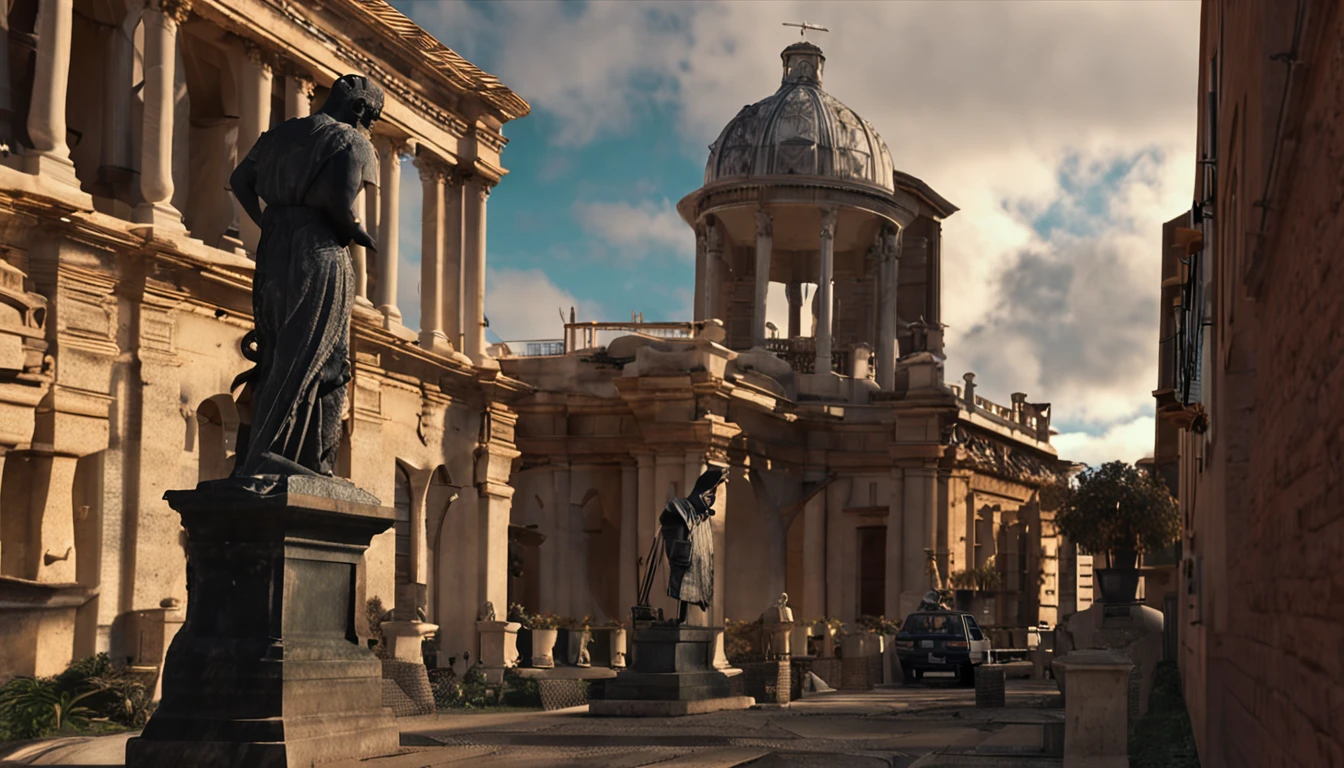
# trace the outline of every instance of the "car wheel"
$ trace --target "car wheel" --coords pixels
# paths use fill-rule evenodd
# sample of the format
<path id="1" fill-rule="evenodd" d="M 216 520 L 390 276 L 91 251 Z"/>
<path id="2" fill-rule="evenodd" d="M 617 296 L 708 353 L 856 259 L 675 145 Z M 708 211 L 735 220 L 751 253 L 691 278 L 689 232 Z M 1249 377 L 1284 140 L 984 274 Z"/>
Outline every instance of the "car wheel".
<path id="1" fill-rule="evenodd" d="M 914 671 L 902 665 L 901 669 L 903 680 L 907 685 L 915 682 L 917 673 Z"/>
<path id="2" fill-rule="evenodd" d="M 915 670 L 914 674 L 916 680 L 922 680 L 924 674 L 923 670 Z"/>

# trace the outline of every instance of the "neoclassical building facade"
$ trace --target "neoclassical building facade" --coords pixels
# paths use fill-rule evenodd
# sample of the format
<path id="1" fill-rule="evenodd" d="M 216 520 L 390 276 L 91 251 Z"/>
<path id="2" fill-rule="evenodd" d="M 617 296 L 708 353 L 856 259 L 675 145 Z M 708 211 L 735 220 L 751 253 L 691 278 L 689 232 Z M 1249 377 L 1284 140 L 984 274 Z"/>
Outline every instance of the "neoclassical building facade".
<path id="1" fill-rule="evenodd" d="M 945 384 L 940 316 L 941 222 L 958 209 L 920 180 L 896 170 L 887 147 L 873 127 L 821 88 L 825 58 L 818 47 L 804 41 L 783 50 L 783 80 L 776 93 L 740 111 L 712 146 L 703 184 L 677 206 L 697 244 L 693 320 L 685 323 L 569 323 L 563 341 L 499 347 L 502 370 L 534 388 L 519 400 L 513 524 L 545 535 L 545 541 L 519 548 L 524 567 L 511 583 L 511 597 L 533 610 L 626 617 L 666 498 L 685 493 L 707 464 L 727 467 L 730 479 L 714 517 L 718 587 L 710 615 L 695 620 L 753 619 L 783 591 L 800 621 L 829 616 L 850 622 L 864 615 L 902 617 L 952 574 L 993 563 L 1003 576 L 990 622 L 1024 628 L 1073 610 L 1075 585 L 1061 582 L 1053 516 L 1039 507 L 1037 490 L 1064 469 L 1050 441 L 1049 407 L 1017 393 L 1009 407 L 976 396 L 973 374 L 960 385 Z M 789 327 L 782 337 L 766 318 L 770 283 L 783 284 Z M 811 291 L 811 327 L 804 327 L 804 290 Z"/>
<path id="2" fill-rule="evenodd" d="M 3 0 L 0 59 L 0 308 L 0 676 L 58 673 L 71 659 L 105 650 L 136 665 L 157 666 L 187 598 L 181 526 L 162 493 L 228 474 L 238 427 L 250 417 L 230 383 L 246 366 L 238 342 L 251 325 L 250 285 L 258 230 L 236 206 L 226 184 L 230 171 L 265 129 L 321 106 L 330 83 L 347 72 L 364 73 L 383 87 L 387 101 L 373 138 L 380 155 L 380 183 L 364 192 L 363 219 L 381 247 L 377 254 L 354 249 L 359 299 L 353 322 L 353 374 L 340 473 L 398 509 L 398 527 L 375 540 L 361 570 L 362 589 L 428 635 L 438 625 L 446 648 L 474 648 L 474 615 L 483 600 L 505 603 L 515 417 L 510 405 L 528 389 L 502 373 L 483 343 L 487 197 L 502 177 L 503 124 L 528 113 L 526 102 L 420 29 L 382 0 L 326 0 L 320 4 L 259 0 Z M 417 173 L 423 186 L 419 328 L 407 328 L 398 307 L 414 297 L 398 296 L 399 187 L 404 173 Z"/>

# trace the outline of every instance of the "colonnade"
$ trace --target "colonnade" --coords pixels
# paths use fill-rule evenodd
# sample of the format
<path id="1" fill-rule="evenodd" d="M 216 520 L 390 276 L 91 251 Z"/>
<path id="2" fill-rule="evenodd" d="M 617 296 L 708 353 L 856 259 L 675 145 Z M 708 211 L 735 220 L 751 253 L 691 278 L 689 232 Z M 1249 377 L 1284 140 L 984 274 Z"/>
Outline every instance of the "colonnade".
<path id="1" fill-rule="evenodd" d="M 896 226 L 888 224 L 880 228 L 872 249 L 877 271 L 876 335 L 877 379 L 879 386 L 887 390 L 894 389 L 898 331 L 897 301 L 901 238 Z M 834 324 L 835 235 L 838 210 L 834 206 L 820 209 L 821 224 L 818 234 L 818 310 L 816 319 L 814 372 L 832 371 Z M 756 211 L 755 271 L 751 336 L 753 347 L 765 348 L 767 336 L 767 299 L 774 244 L 774 214 L 763 208 Z M 712 216 L 706 216 L 697 228 L 697 262 L 705 269 L 701 295 L 696 296 L 696 318 L 704 318 L 723 308 L 718 300 L 721 290 L 720 261 L 722 257 L 721 224 Z M 787 286 L 790 309 L 789 334 L 794 337 L 799 331 L 800 287 L 791 282 Z"/>
<path id="2" fill-rule="evenodd" d="M 370 255 L 352 247 L 359 301 L 382 312 L 386 328 L 401 328 L 402 318 L 397 306 L 401 159 L 412 154 L 426 192 L 422 215 L 421 346 L 439 351 L 464 353 L 476 364 L 483 362 L 486 349 L 484 319 L 486 201 L 495 180 L 436 155 L 414 140 L 376 134 L 375 142 L 381 161 L 380 187 L 367 189 L 356 208 L 379 244 L 377 303 L 368 297 Z M 174 136 L 188 127 L 175 125 L 179 28 L 190 16 L 192 0 L 148 0 L 139 12 L 144 26 L 144 85 L 138 156 L 139 181 L 131 195 L 133 221 L 167 232 L 186 232 L 182 213 L 174 205 Z M 33 148 L 24 154 L 27 171 L 79 188 L 66 137 L 66 106 L 71 57 L 73 0 L 39 0 L 35 72 L 27 129 Z M 272 125 L 271 100 L 277 75 L 283 78 L 284 119 L 310 115 L 315 87 L 314 77 L 291 65 L 277 73 L 278 62 L 261 47 L 246 40 L 233 60 L 238 89 L 238 113 L 234 163 L 245 157 L 261 134 Z M 131 123 L 130 68 L 134 63 L 132 18 L 123 27 L 114 29 L 106 75 L 109 93 L 125 92 L 125 99 L 111 98 L 105 111 L 100 169 L 127 168 L 134 153 L 123 123 Z M 255 254 L 261 229 L 230 198 L 235 239 L 223 238 Z"/>

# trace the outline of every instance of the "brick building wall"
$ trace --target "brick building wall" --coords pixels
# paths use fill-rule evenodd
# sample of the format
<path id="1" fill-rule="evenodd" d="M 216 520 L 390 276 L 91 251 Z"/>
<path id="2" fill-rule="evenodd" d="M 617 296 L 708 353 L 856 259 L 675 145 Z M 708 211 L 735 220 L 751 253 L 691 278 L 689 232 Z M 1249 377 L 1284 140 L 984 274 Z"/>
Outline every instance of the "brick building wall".
<path id="1" fill-rule="evenodd" d="M 1204 349 L 1200 359 L 1199 406 L 1165 407 L 1164 422 L 1179 424 L 1179 492 L 1187 526 L 1181 570 L 1180 662 L 1201 759 L 1205 766 L 1344 766 L 1344 406 L 1344 120 L 1344 17 L 1336 0 L 1206 0 L 1202 19 L 1199 106 L 1200 156 L 1214 161 L 1199 166 L 1195 197 L 1212 219 L 1193 216 L 1187 227 L 1200 233 L 1199 272 L 1188 277 L 1203 284 Z M 1191 416 L 1202 408 L 1207 415 L 1207 429 Z"/>

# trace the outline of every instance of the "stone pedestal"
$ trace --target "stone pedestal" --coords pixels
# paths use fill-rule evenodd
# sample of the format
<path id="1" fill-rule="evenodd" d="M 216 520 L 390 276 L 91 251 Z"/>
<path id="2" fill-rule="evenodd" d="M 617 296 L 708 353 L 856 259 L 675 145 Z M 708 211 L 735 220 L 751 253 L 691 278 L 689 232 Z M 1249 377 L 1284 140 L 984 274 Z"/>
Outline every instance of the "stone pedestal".
<path id="1" fill-rule="evenodd" d="M 518 665 L 517 635 L 522 624 L 515 622 L 482 620 L 476 622 L 480 645 L 477 657 L 488 682 L 497 683 L 502 681 L 504 670 Z"/>
<path id="2" fill-rule="evenodd" d="M 438 630 L 438 625 L 417 621 L 393 621 L 382 621 L 381 628 L 387 646 L 389 659 L 424 665 L 423 645 L 424 640 Z"/>
<path id="3" fill-rule="evenodd" d="M 1130 671 L 1134 666 L 1123 654 L 1100 650 L 1086 650 L 1072 653 L 1055 661 L 1055 667 L 1066 671 L 1064 768 L 1129 768 L 1127 751 L 1128 737 L 1127 692 Z"/>
<path id="4" fill-rule="evenodd" d="M 386 755 L 399 751 L 399 734 L 391 712 L 382 706 L 382 665 L 355 633 L 355 618 L 359 612 L 356 569 L 373 536 L 392 527 L 396 514 L 370 495 L 339 479 L 307 477 L 274 478 L 264 495 L 231 480 L 203 483 L 194 491 L 170 491 L 165 498 L 180 515 L 188 536 L 188 616 L 168 649 L 162 683 L 163 699 L 141 736 L 127 742 L 127 768 L 166 766 L 288 768 L 335 760 Z"/>
<path id="5" fill-rule="evenodd" d="M 1097 603 L 1087 609 L 1070 615 L 1061 626 L 1055 637 L 1057 657 L 1079 650 L 1095 649 L 1116 651 L 1129 659 L 1137 668 L 1140 680 L 1136 705 L 1140 716 L 1146 712 L 1156 668 L 1163 656 L 1164 618 L 1160 611 L 1138 603 L 1114 604 Z M 1063 681 L 1057 673 L 1061 692 L 1065 691 Z"/>
<path id="6" fill-rule="evenodd" d="M 601 716 L 642 716 L 663 717 L 702 713 L 728 709 L 747 709 L 755 704 L 751 697 L 742 695 L 740 670 L 713 668 L 715 633 L 721 636 L 722 628 L 691 626 L 650 626 L 636 628 L 633 633 L 630 666 L 606 682 L 603 698 L 590 702 L 590 713 Z"/>

